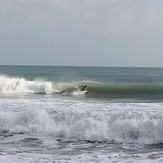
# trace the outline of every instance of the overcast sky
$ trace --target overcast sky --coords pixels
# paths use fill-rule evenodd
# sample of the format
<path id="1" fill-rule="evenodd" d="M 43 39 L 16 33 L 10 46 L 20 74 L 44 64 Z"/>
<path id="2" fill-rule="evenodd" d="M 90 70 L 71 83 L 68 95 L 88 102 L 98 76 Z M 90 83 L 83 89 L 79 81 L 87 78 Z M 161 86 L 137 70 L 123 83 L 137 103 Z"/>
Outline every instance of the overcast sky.
<path id="1" fill-rule="evenodd" d="M 57 65 L 80 66 L 124 66 L 163 67 L 163 0 L 0 0 L 0 64 L 15 65 Z"/>

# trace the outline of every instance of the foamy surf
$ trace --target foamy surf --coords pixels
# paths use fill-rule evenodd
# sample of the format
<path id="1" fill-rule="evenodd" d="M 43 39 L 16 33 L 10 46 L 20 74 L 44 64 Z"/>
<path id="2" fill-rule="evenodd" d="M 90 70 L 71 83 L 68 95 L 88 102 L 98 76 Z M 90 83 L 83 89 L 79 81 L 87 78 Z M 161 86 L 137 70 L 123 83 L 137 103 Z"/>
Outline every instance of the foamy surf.
<path id="1" fill-rule="evenodd" d="M 25 78 L 12 77 L 4 76 L 0 76 L 0 93 L 44 93 L 46 94 L 54 92 L 54 88 L 53 90 L 52 84 L 51 82 L 39 81 L 35 80 L 37 81 L 30 81 L 23 79 Z"/>
<path id="2" fill-rule="evenodd" d="M 100 162 L 116 161 L 125 159 L 135 162 L 141 159 L 144 159 L 152 162 L 153 159 L 162 160 L 162 156 L 160 152 L 154 153 L 148 151 L 154 147 L 159 151 L 163 140 L 162 136 L 163 132 L 162 128 L 163 122 L 162 118 L 163 114 L 162 110 L 163 104 L 161 103 L 105 103 L 100 103 L 97 101 L 87 101 L 78 99 L 56 98 L 52 99 L 47 98 L 25 99 L 4 99 L 6 98 L 0 100 L 0 124 L 1 128 L 0 133 L 0 138 L 1 147 L 0 160 L 8 160 L 8 159 L 21 161 L 37 161 L 41 159 L 46 162 L 56 161 L 65 162 L 68 160 L 75 162 L 95 161 L 96 159 Z M 141 154 L 142 150 L 147 154 Z M 31 156 L 30 158 L 26 155 Z"/>
<path id="3" fill-rule="evenodd" d="M 30 101 L 30 100 L 9 100 L 7 106 L 5 100 L 1 100 L 0 121 L 1 127 L 0 134 L 1 136 L 6 135 L 4 136 L 21 133 L 38 136 L 39 137 L 43 135 L 52 137 L 55 139 L 63 142 L 69 140 L 76 142 L 95 142 L 117 144 L 121 143 L 130 144 L 142 144 L 146 145 L 159 144 L 163 143 L 163 128 L 162 130 L 163 121 L 162 117 L 163 115 L 162 108 L 162 104 L 157 104 L 157 110 L 155 108 L 156 104 L 151 104 L 150 107 L 146 104 L 132 103 L 131 104 L 115 103 L 110 104 L 106 107 L 105 105 L 91 102 L 88 103 L 76 101 L 73 101 L 73 105 L 70 100 L 61 101 L 58 99 L 48 100 L 34 100 Z M 10 108 L 11 104 L 16 109 L 17 105 L 21 106 L 21 109 L 16 112 L 10 110 L 6 112 L 3 108 Z M 104 108 L 99 113 L 98 112 L 98 108 Z M 48 105 L 48 110 L 46 109 Z M 139 107 L 141 109 L 136 109 Z"/>

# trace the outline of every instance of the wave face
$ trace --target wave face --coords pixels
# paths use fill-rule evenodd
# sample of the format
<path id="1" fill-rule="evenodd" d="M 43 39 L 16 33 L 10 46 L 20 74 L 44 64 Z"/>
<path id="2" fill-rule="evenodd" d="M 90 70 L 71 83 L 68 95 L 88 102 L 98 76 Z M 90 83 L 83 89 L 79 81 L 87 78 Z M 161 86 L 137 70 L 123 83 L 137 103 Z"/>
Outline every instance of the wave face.
<path id="1" fill-rule="evenodd" d="M 88 93 L 86 96 L 86 97 L 91 98 L 105 98 L 109 99 L 120 98 L 129 98 L 146 99 L 158 99 L 163 97 L 163 85 L 133 85 L 111 84 L 95 83 L 91 82 L 93 83 L 84 83 L 88 85 Z"/>

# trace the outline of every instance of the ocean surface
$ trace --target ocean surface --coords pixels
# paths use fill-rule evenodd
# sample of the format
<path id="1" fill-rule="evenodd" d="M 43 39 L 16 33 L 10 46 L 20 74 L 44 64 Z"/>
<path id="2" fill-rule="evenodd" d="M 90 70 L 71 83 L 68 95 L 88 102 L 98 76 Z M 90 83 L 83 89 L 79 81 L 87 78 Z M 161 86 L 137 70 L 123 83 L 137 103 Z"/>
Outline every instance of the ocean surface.
<path id="1" fill-rule="evenodd" d="M 15 162 L 20 163 L 69 163 L 95 163 L 122 162 L 126 163 L 135 162 L 163 162 L 163 68 L 138 68 L 104 67 L 73 67 L 51 66 L 0 66 L 0 162 L 3 163 Z M 80 88 L 84 85 L 88 86 L 87 92 L 83 92 Z"/>

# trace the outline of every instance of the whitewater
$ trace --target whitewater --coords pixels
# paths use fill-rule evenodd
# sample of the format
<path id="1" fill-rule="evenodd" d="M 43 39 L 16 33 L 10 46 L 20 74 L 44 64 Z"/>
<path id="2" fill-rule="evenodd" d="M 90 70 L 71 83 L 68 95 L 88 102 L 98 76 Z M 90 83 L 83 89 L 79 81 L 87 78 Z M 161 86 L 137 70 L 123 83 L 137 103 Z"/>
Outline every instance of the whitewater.
<path id="1" fill-rule="evenodd" d="M 163 76 L 162 69 L 150 68 L 113 68 L 67 67 L 20 66 L 0 66 L 0 162 L 34 162 L 43 162 L 70 163 L 87 162 L 91 163 L 96 162 L 102 163 L 115 162 L 163 162 L 163 117 L 162 82 L 161 80 Z M 83 93 L 79 87 L 84 84 L 88 84 L 88 93 Z"/>

